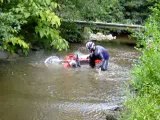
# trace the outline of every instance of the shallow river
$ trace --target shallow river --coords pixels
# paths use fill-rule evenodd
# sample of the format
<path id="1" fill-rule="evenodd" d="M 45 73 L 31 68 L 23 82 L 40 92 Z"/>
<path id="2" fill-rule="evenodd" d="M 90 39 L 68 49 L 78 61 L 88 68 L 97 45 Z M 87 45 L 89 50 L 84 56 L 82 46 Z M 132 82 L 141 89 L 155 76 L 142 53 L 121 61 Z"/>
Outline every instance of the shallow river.
<path id="1" fill-rule="evenodd" d="M 15 60 L 5 61 L 0 61 L 0 120 L 105 120 L 107 112 L 114 109 L 117 106 L 121 106 L 125 98 L 125 93 L 126 83 L 130 78 L 130 70 L 132 66 L 138 55 L 136 51 L 132 46 L 121 45 L 117 45 L 106 45 L 110 54 L 110 59 L 109 64 L 108 71 L 104 72 L 99 72 L 94 69 L 90 69 L 89 65 L 85 65 L 80 68 L 76 69 L 64 69 L 62 65 L 57 65 L 46 67 L 43 62 L 46 58 L 52 55 L 58 55 L 62 57 L 73 51 L 77 50 L 78 46 L 80 48 L 81 46 L 74 45 L 70 51 L 61 53 L 39 51 L 30 53 L 30 54 L 27 58 L 21 57 Z"/>

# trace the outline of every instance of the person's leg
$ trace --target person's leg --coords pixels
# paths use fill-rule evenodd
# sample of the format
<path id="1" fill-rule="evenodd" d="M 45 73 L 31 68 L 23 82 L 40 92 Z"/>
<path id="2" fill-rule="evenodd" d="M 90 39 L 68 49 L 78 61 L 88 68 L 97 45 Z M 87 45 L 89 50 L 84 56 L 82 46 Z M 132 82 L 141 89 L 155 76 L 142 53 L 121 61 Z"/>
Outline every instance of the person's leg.
<path id="1" fill-rule="evenodd" d="M 89 64 L 91 68 L 94 68 L 95 66 L 95 56 L 93 55 L 91 56 L 89 56 Z"/>
<path id="2" fill-rule="evenodd" d="M 108 60 L 104 60 L 102 64 L 101 69 L 102 71 L 106 71 L 108 67 Z"/>
<path id="3" fill-rule="evenodd" d="M 81 64 L 80 63 L 78 53 L 76 56 L 76 61 L 77 67 L 81 67 Z"/>

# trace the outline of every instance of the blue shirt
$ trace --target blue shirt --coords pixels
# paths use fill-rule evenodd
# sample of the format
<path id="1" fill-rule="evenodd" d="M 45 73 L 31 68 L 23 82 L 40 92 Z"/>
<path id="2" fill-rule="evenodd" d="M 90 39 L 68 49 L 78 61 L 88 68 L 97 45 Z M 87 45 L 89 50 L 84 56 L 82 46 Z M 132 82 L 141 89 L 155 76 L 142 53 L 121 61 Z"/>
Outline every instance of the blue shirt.
<path id="1" fill-rule="evenodd" d="M 96 45 L 95 51 L 93 51 L 93 53 L 91 54 L 93 54 L 97 57 L 103 60 L 108 60 L 109 58 L 109 54 L 107 49 L 99 45 Z"/>

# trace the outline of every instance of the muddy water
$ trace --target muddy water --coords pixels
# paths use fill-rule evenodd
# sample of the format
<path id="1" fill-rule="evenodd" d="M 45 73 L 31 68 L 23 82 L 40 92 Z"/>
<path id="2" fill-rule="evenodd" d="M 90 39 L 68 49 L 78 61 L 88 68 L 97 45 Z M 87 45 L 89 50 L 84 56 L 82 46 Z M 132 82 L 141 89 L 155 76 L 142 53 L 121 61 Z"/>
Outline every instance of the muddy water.
<path id="1" fill-rule="evenodd" d="M 138 55 L 136 51 L 133 47 L 122 45 L 106 45 L 109 51 L 111 56 L 110 58 L 108 71 L 104 72 L 99 72 L 94 69 L 90 69 L 88 65 L 85 65 L 78 69 L 64 69 L 62 65 L 55 65 L 47 67 L 42 63 L 48 56 L 53 55 L 58 55 L 62 57 L 72 51 L 76 51 L 79 46 L 73 46 L 71 51 L 60 53 L 39 51 L 31 53 L 28 57 L 25 58 L 21 57 L 15 60 L 7 61 L 1 61 L 0 64 L 0 120 L 106 120 L 106 114 L 111 111 L 117 106 L 121 105 L 125 98 L 125 84 L 130 78 L 130 73 L 129 73 L 133 63 L 136 59 Z"/>

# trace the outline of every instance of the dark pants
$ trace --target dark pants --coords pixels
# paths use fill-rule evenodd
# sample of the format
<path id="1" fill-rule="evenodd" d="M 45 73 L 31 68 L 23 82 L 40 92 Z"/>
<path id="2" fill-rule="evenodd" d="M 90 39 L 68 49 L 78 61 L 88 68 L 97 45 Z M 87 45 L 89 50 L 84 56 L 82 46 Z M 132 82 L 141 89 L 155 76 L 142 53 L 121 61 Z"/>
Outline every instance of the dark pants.
<path id="1" fill-rule="evenodd" d="M 100 60 L 102 59 L 98 56 L 93 55 L 89 57 L 89 66 L 90 64 L 91 68 L 94 68 L 96 65 L 95 60 Z M 106 71 L 108 66 L 108 60 L 104 60 L 100 63 L 100 67 L 102 71 Z"/>

